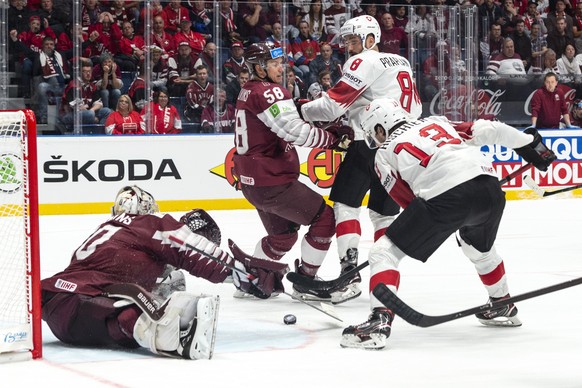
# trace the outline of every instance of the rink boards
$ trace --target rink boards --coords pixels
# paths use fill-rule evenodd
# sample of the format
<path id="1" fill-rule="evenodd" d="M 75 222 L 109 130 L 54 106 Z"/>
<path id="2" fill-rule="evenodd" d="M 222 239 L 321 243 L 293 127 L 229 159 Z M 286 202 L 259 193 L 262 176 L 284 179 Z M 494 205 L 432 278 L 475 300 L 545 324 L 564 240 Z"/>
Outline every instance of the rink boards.
<path id="1" fill-rule="evenodd" d="M 180 211 L 200 207 L 210 210 L 252 208 L 240 192 L 233 187 L 234 183 L 232 156 L 235 152 L 232 134 L 218 135 L 102 136 L 38 137 L 38 148 L 40 214 L 45 215 L 107 213 L 118 190 L 125 185 L 137 185 L 151 192 L 159 203 L 162 211 Z M 541 132 L 546 142 L 558 155 L 558 160 L 545 174 L 534 169 L 524 174 L 532 176 L 542 187 L 559 188 L 582 183 L 582 145 L 579 140 L 582 130 L 553 130 Z M 329 150 L 316 150 L 297 148 L 301 164 L 301 180 L 327 198 L 334 178 L 334 172 L 342 159 L 342 153 Z M 522 166 L 522 160 L 512 151 L 499 146 L 482 148 L 491 155 L 500 178 Z M 504 186 L 508 199 L 537 198 L 523 182 L 520 176 Z M 561 195 L 578 196 L 577 190 Z"/>

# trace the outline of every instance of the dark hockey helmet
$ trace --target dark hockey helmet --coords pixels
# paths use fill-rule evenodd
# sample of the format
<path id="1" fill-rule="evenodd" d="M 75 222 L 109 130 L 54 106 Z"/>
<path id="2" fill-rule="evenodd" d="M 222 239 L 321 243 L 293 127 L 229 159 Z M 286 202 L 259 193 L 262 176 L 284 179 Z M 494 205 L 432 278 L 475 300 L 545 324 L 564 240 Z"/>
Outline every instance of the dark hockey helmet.
<path id="1" fill-rule="evenodd" d="M 211 241 L 217 245 L 220 245 L 221 241 L 221 232 L 217 224 L 207 212 L 201 209 L 194 209 L 180 217 L 180 222 L 184 223 L 192 232 L 202 236 Z"/>
<path id="2" fill-rule="evenodd" d="M 280 58 L 284 58 L 283 49 L 279 46 L 271 42 L 258 42 L 250 45 L 246 50 L 244 56 L 246 62 L 250 64 L 251 69 L 254 74 L 255 72 L 254 65 L 256 64 L 260 66 L 265 70 L 268 60 Z"/>

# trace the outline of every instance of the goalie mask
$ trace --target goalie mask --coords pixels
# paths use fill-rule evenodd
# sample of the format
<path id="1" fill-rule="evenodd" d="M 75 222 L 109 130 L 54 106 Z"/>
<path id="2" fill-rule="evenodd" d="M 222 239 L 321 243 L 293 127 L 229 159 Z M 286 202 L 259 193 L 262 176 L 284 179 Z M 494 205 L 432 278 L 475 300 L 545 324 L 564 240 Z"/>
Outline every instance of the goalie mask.
<path id="1" fill-rule="evenodd" d="M 217 224 L 207 212 L 201 209 L 195 209 L 185 214 L 180 218 L 180 222 L 184 223 L 192 232 L 202 236 L 219 246 L 221 242 L 221 232 Z"/>
<path id="2" fill-rule="evenodd" d="M 152 195 L 146 191 L 136 186 L 124 186 L 118 193 L 116 197 L 115 202 L 112 208 L 112 215 L 115 216 L 124 213 L 135 215 L 142 215 L 151 214 L 159 212 L 159 208 Z"/>
<path id="3" fill-rule="evenodd" d="M 403 109 L 397 100 L 389 98 L 383 98 L 375 100 L 366 107 L 362 116 L 361 127 L 364 133 L 364 138 L 369 148 L 374 149 L 379 147 L 392 132 L 393 128 L 399 124 L 404 123 L 405 121 L 414 119 L 410 114 Z"/>

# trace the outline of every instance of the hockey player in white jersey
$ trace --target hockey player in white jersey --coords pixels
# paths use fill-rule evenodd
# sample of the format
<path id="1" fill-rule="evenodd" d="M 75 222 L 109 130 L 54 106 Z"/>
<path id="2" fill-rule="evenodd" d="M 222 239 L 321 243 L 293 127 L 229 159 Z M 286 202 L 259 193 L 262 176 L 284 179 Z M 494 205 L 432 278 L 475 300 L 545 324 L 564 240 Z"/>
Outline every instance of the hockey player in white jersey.
<path id="1" fill-rule="evenodd" d="M 361 125 L 369 146 L 378 149 L 375 159 L 375 168 L 385 189 L 404 209 L 371 248 L 369 254 L 371 276 L 370 291 L 380 282 L 396 292 L 400 282 L 399 263 L 407 255 L 424 263 L 451 234 L 455 233 L 461 249 L 473 264 L 492 301 L 510 297 L 502 258 L 496 251 L 494 243 L 505 204 L 505 197 L 489 158 L 481 152 L 479 147 L 486 144 L 499 144 L 513 149 L 526 161 L 544 172 L 556 157 L 545 145 L 535 128 L 528 128 L 523 132 L 500 122 L 481 120 L 471 123 L 452 123 L 442 116 L 417 119 L 409 115 L 394 99 L 378 99 L 365 108 Z M 370 293 L 372 312 L 367 322 L 346 328 L 342 333 L 341 347 L 383 348 L 390 333 L 394 315 Z M 485 325 L 506 326 L 521 326 L 516 307 L 513 304 L 477 314 L 479 321 Z"/>
<path id="2" fill-rule="evenodd" d="M 343 273 L 357 266 L 357 254 L 361 231 L 359 220 L 360 208 L 366 192 L 370 191 L 368 207 L 374 230 L 374 238 L 380 237 L 385 229 L 399 212 L 399 207 L 383 190 L 372 166 L 375 150 L 370 150 L 363 141 L 363 134 L 360 129 L 361 115 L 365 107 L 376 98 L 396 98 L 406 110 L 415 117 L 420 116 L 422 110 L 421 103 L 413 77 L 413 72 L 407 59 L 399 55 L 378 52 L 381 33 L 378 22 L 371 16 L 365 15 L 348 20 L 341 28 L 340 33 L 344 44 L 350 56 L 343 67 L 343 75 L 336 85 L 321 97 L 302 106 L 302 114 L 305 120 L 330 122 L 339 119 L 346 113 L 348 122 L 355 132 L 355 141 L 350 145 L 338 170 L 329 196 L 334 203 L 334 210 L 336 221 L 337 246 Z M 332 303 L 340 303 L 360 295 L 359 283 L 361 279 L 358 273 L 346 290 L 332 294 Z"/>

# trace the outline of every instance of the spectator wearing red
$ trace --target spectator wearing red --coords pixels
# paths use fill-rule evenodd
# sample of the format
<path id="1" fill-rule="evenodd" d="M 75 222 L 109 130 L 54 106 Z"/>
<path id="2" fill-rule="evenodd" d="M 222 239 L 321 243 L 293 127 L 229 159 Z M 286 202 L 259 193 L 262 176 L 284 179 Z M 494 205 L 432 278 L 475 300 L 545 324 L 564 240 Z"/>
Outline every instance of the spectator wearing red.
<path id="1" fill-rule="evenodd" d="M 231 56 L 227 59 L 223 65 L 223 72 L 222 70 L 223 80 L 227 83 L 235 79 L 239 73 L 243 68 L 247 68 L 244 58 L 244 48 L 241 42 L 233 42 L 231 46 Z"/>
<path id="2" fill-rule="evenodd" d="M 394 21 L 394 25 L 395 27 L 399 27 L 405 30 L 408 23 L 407 9 L 402 5 L 396 5 L 391 7 L 391 11 L 389 12 L 393 15 Z"/>
<path id="3" fill-rule="evenodd" d="M 143 37 L 135 34 L 133 25 L 129 22 L 123 22 L 122 35 L 119 44 L 119 52 L 114 58 L 116 62 L 120 67 L 122 71 L 135 71 L 139 62 L 144 59 L 144 51 L 145 45 Z"/>
<path id="4" fill-rule="evenodd" d="M 267 23 L 267 19 L 262 11 L 262 7 L 259 0 L 249 0 L 247 3 L 243 2 L 239 3 L 239 8 L 238 13 L 239 19 L 240 33 L 244 40 L 247 40 L 251 43 L 255 43 L 266 40 L 267 32 L 264 27 Z"/>
<path id="5" fill-rule="evenodd" d="M 174 35 L 174 39 L 176 44 L 180 44 L 182 42 L 188 42 L 192 50 L 191 55 L 196 58 L 202 53 L 206 44 L 205 36 L 200 33 L 191 30 L 192 23 L 191 23 L 190 19 L 183 19 L 180 24 L 181 27 L 179 32 Z"/>
<path id="6" fill-rule="evenodd" d="M 564 93 L 558 86 L 558 79 L 556 73 L 548 72 L 544 77 L 544 85 L 535 91 L 531 100 L 531 125 L 537 128 L 559 128 L 562 116 L 567 127 L 571 127 L 568 109 Z"/>
<path id="7" fill-rule="evenodd" d="M 300 32 L 297 38 L 292 41 L 291 47 L 293 54 L 293 58 L 296 66 L 302 71 L 304 78 L 309 79 L 309 63 L 316 58 L 320 51 L 319 41 L 313 40 L 309 34 L 309 24 L 302 20 L 299 24 L 299 28 Z"/>
<path id="8" fill-rule="evenodd" d="M 536 23 L 540 24 L 540 32 L 544 37 L 547 33 L 547 28 L 541 15 L 537 8 L 537 2 L 534 0 L 529 0 L 525 14 L 522 14 L 522 18 L 524 21 L 525 26 L 527 31 L 531 32 L 532 25 Z"/>
<path id="9" fill-rule="evenodd" d="M 151 43 L 161 48 L 162 50 L 162 58 L 167 59 L 175 55 L 177 46 L 175 41 L 174 36 L 165 31 L 165 23 L 164 19 L 161 14 L 153 17 L 153 27 L 151 35 Z"/>
<path id="10" fill-rule="evenodd" d="M 217 92 L 218 98 L 218 104 L 210 103 L 204 108 L 201 115 L 201 133 L 234 133 L 235 123 L 235 107 L 226 101 L 226 91 L 220 87 Z"/>
<path id="11" fill-rule="evenodd" d="M 112 15 L 108 12 L 103 12 L 99 15 L 98 22 L 92 25 L 88 29 L 89 36 L 88 38 L 90 42 L 91 57 L 98 57 L 105 53 L 109 53 L 115 56 L 119 51 L 119 43 L 122 37 L 122 29 L 116 24 Z"/>
<path id="12" fill-rule="evenodd" d="M 268 8 L 262 11 L 264 14 L 264 23 L 263 27 L 267 35 L 272 33 L 272 25 L 275 23 L 282 23 L 282 18 L 281 14 L 283 7 L 283 0 L 270 0 L 268 3 Z"/>
<path id="13" fill-rule="evenodd" d="M 141 35 L 143 35 L 146 16 L 146 12 L 149 12 L 150 16 L 150 20 L 153 20 L 155 16 L 159 15 L 163 18 L 164 22 L 164 26 L 167 26 L 168 24 L 167 14 L 165 12 L 160 0 L 154 0 L 150 3 L 150 7 L 143 7 L 140 12 L 138 28 L 137 32 Z"/>
<path id="14" fill-rule="evenodd" d="M 168 22 L 166 26 L 166 31 L 171 34 L 176 34 L 180 29 L 180 24 L 182 20 L 190 20 L 189 12 L 188 8 L 182 6 L 180 0 L 170 0 L 168 4 L 164 8 L 164 12 L 166 15 Z"/>
<path id="15" fill-rule="evenodd" d="M 110 114 L 105 123 L 105 130 L 106 134 L 116 135 L 121 134 L 145 134 L 145 124 L 140 114 L 133 109 L 133 105 L 131 99 L 128 95 L 123 95 L 119 98 L 116 111 Z"/>
<path id="16" fill-rule="evenodd" d="M 221 19 L 221 29 L 223 33 L 223 38 L 224 42 L 223 44 L 228 48 L 232 42 L 237 41 L 243 41 L 243 39 L 237 28 L 235 14 L 231 7 L 232 0 L 220 0 L 220 8 L 219 15 Z"/>
<path id="17" fill-rule="evenodd" d="M 99 21 L 99 15 L 104 11 L 98 4 L 98 0 L 84 0 L 83 5 L 81 11 L 81 23 L 85 32 L 93 25 Z"/>
<path id="18" fill-rule="evenodd" d="M 151 133 L 158 134 L 177 134 L 182 132 L 182 125 L 180 116 L 176 108 L 172 105 L 171 105 L 168 93 L 164 90 L 159 90 L 153 93 L 153 101 L 147 104 L 141 112 L 142 119 L 145 123 L 149 123 L 151 129 Z"/>
<path id="19" fill-rule="evenodd" d="M 179 43 L 177 54 L 168 59 L 169 72 L 168 81 L 168 90 L 171 97 L 183 97 L 186 93 L 189 84 L 196 79 L 196 73 L 195 60 L 191 55 L 191 48 L 187 41 Z"/>
<path id="20" fill-rule="evenodd" d="M 408 36 L 402 28 L 395 26 L 393 17 L 390 13 L 386 12 L 381 16 L 380 26 L 381 28 L 381 37 L 378 46 L 380 52 L 391 53 L 406 56 L 408 45 Z"/>
<path id="21" fill-rule="evenodd" d="M 197 67 L 197 74 L 196 79 L 189 86 L 186 93 L 186 99 L 187 105 L 184 113 L 189 122 L 201 124 L 201 115 L 204 108 L 209 104 L 213 97 L 214 93 L 214 85 L 208 81 L 208 70 L 204 65 Z"/>
<path id="22" fill-rule="evenodd" d="M 113 0 L 108 8 L 109 13 L 113 16 L 118 26 L 122 27 L 123 23 L 127 21 L 135 25 L 137 21 L 136 19 L 136 15 L 128 10 L 125 5 L 126 4 L 125 0 Z"/>

